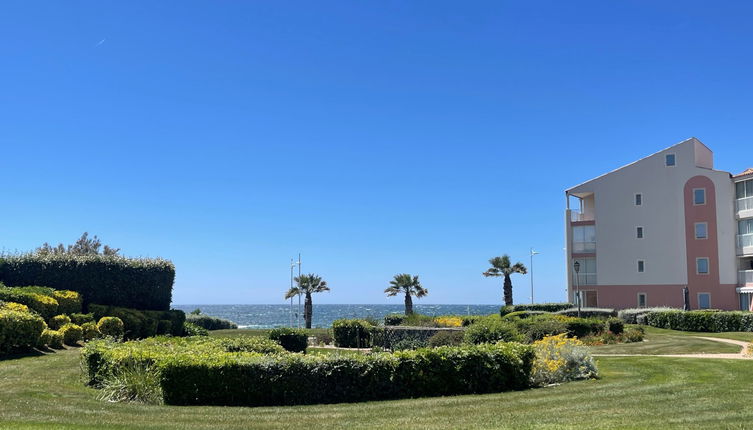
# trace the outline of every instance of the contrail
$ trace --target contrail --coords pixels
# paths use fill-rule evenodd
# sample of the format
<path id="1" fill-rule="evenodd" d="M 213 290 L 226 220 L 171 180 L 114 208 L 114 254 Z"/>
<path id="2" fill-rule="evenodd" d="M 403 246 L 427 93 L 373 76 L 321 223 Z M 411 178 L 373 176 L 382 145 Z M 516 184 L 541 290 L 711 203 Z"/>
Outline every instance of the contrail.
<path id="1" fill-rule="evenodd" d="M 106 39 L 102 39 L 102 40 L 98 42 L 95 46 L 96 47 L 97 47 L 101 45 L 105 42 Z"/>

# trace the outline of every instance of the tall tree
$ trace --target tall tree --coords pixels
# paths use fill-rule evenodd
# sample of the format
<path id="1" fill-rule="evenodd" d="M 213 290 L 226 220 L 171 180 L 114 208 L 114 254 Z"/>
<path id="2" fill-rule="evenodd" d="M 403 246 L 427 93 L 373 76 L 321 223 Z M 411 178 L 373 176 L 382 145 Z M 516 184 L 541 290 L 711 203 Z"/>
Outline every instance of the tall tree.
<path id="1" fill-rule="evenodd" d="M 314 274 L 307 274 L 294 278 L 297 284 L 298 285 L 289 289 L 285 295 L 286 300 L 300 294 L 305 294 L 304 316 L 306 329 L 310 329 L 312 325 L 312 316 L 313 312 L 312 297 L 312 293 L 318 293 L 330 290 L 326 282 L 322 280 L 322 278 Z"/>
<path id="2" fill-rule="evenodd" d="M 388 297 L 395 296 L 400 293 L 404 293 L 405 315 L 409 315 L 413 314 L 413 308 L 412 297 L 421 298 L 428 295 L 428 289 L 422 287 L 417 276 L 413 276 L 409 274 L 396 274 L 385 292 Z"/>
<path id="3" fill-rule="evenodd" d="M 488 277 L 504 277 L 503 288 L 503 293 L 505 305 L 509 306 L 513 304 L 513 295 L 511 277 L 512 273 L 526 274 L 527 270 L 523 263 L 518 262 L 512 266 L 509 256 L 506 254 L 500 257 L 494 257 L 489 260 L 491 267 L 483 273 L 483 276 Z"/>
<path id="4" fill-rule="evenodd" d="M 46 242 L 40 247 L 35 250 L 39 254 L 63 254 L 86 255 L 117 255 L 120 250 L 119 248 L 112 248 L 107 245 L 103 246 L 100 239 L 95 235 L 89 239 L 88 232 L 84 232 L 82 235 L 74 244 L 66 246 L 61 243 L 54 247 Z M 103 251 L 99 251 L 101 247 Z"/>

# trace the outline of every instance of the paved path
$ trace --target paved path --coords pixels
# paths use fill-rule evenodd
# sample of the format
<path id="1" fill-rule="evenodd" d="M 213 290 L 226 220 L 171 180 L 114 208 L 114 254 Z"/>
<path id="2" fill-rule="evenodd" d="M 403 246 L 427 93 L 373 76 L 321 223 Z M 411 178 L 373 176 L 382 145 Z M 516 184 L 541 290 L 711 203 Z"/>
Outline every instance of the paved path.
<path id="1" fill-rule="evenodd" d="M 740 353 L 719 353 L 713 354 L 709 353 L 689 354 L 606 354 L 592 354 L 596 357 L 637 357 L 641 356 L 662 357 L 691 358 L 704 358 L 727 359 L 740 359 L 749 360 L 753 359 L 753 356 L 747 354 L 749 345 L 748 342 L 722 338 L 695 336 L 691 336 L 693 337 L 706 340 L 727 343 L 737 345 L 741 347 Z"/>

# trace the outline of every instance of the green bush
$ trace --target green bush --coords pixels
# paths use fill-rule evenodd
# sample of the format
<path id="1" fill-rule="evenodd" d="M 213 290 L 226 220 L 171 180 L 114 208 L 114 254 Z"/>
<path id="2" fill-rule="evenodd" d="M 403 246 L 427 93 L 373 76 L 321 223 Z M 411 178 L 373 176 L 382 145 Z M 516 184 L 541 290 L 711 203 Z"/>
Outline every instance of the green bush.
<path id="1" fill-rule="evenodd" d="M 616 317 L 617 313 L 614 309 L 606 308 L 581 308 L 580 313 L 580 318 L 596 318 L 607 319 L 611 317 Z M 577 307 L 558 311 L 555 313 L 558 314 L 573 317 L 578 317 L 578 311 Z"/>
<path id="2" fill-rule="evenodd" d="M 83 331 L 81 327 L 75 324 L 70 323 L 60 327 L 59 331 L 63 336 L 63 340 L 64 344 L 68 345 L 73 346 L 77 345 L 79 341 L 81 341 L 83 337 Z"/>
<path id="3" fill-rule="evenodd" d="M 123 402 L 158 405 L 162 404 L 163 395 L 161 389 L 158 368 L 148 363 L 141 362 L 137 363 L 129 363 L 122 366 L 102 381 L 101 388 L 98 399 L 110 402 Z"/>
<path id="4" fill-rule="evenodd" d="M 631 327 L 626 329 L 623 333 L 623 338 L 624 342 L 628 343 L 639 342 L 643 341 L 644 335 L 644 331 L 642 327 Z"/>
<path id="5" fill-rule="evenodd" d="M 524 304 L 509 306 L 503 306 L 500 310 L 500 316 L 504 316 L 510 313 L 520 311 L 536 311 L 552 313 L 563 310 L 569 309 L 573 307 L 573 304 L 569 303 L 543 303 L 539 304 Z"/>
<path id="6" fill-rule="evenodd" d="M 547 314 L 547 312 L 541 311 L 530 311 L 525 310 L 521 311 L 517 311 L 509 313 L 503 316 L 502 318 L 505 319 L 519 318 L 522 319 L 527 318 L 533 316 Z"/>
<path id="7" fill-rule="evenodd" d="M 267 355 L 256 353 L 225 353 L 195 345 L 185 350 L 174 344 L 168 349 L 157 350 L 153 344 L 142 344 L 152 339 L 120 345 L 98 341 L 88 343 L 81 355 L 90 382 L 105 379 L 126 364 L 152 363 L 158 368 L 164 403 L 175 405 L 235 405 L 252 406 L 354 402 L 401 398 L 486 393 L 529 388 L 534 353 L 532 346 L 509 343 L 439 348 L 364 355 L 360 356 L 284 354 Z"/>
<path id="8" fill-rule="evenodd" d="M 116 317 L 102 317 L 97 324 L 97 328 L 102 336 L 106 336 L 111 337 L 118 339 L 122 338 L 124 335 L 124 323 L 120 318 Z"/>
<path id="9" fill-rule="evenodd" d="M 116 256 L 56 254 L 41 255 L 29 253 L 21 255 L 7 256 L 0 259 L 0 281 L 8 285 L 42 285 L 59 290 L 72 290 L 82 294 L 85 308 L 92 303 L 139 309 L 166 310 L 170 307 L 175 271 L 174 265 L 170 261 L 159 259 L 132 259 Z M 57 314 L 53 312 L 49 316 Z"/>
<path id="10" fill-rule="evenodd" d="M 753 313 L 741 311 L 731 311 L 727 312 L 714 310 L 699 310 L 693 311 L 671 310 L 667 311 L 651 312 L 645 315 L 645 323 L 651 326 L 675 330 L 703 332 L 753 331 Z"/>
<path id="11" fill-rule="evenodd" d="M 608 330 L 614 334 L 619 335 L 623 333 L 624 329 L 624 322 L 618 318 L 613 317 L 606 320 Z"/>
<path id="12" fill-rule="evenodd" d="M 87 342 L 91 340 L 99 338 L 101 335 L 96 323 L 92 321 L 83 323 L 81 326 L 82 330 L 82 339 Z"/>
<path id="13" fill-rule="evenodd" d="M 91 304 L 89 308 L 97 319 L 107 316 L 114 316 L 119 318 L 123 321 L 126 339 L 136 339 L 156 336 L 162 334 L 170 334 L 174 336 L 181 336 L 183 333 L 183 326 L 186 319 L 185 313 L 179 310 L 161 311 L 148 311 L 116 307 Z M 164 323 L 160 326 L 160 320 L 166 320 L 171 322 L 169 326 Z M 160 332 L 160 329 L 169 331 Z"/>
<path id="14" fill-rule="evenodd" d="M 46 319 L 50 318 L 58 313 L 58 302 L 52 297 L 39 293 L 41 287 L 24 287 L 20 288 L 16 287 L 12 288 L 0 284 L 0 300 L 10 302 L 20 303 L 25 305 Z"/>
<path id="15" fill-rule="evenodd" d="M 72 321 L 70 317 L 66 315 L 59 315 L 52 317 L 49 321 L 49 328 L 53 330 L 58 330 L 65 325 L 71 323 Z"/>
<path id="16" fill-rule="evenodd" d="M 208 330 L 234 329 L 238 328 L 237 324 L 231 321 L 224 319 L 203 314 L 190 314 L 186 316 L 186 321 L 204 328 Z"/>
<path id="17" fill-rule="evenodd" d="M 82 325 L 89 322 L 96 322 L 93 313 L 74 313 L 70 315 L 71 321 L 72 322 L 79 325 Z"/>
<path id="18" fill-rule="evenodd" d="M 41 335 L 46 326 L 45 322 L 40 316 L 27 312 L 5 309 L 0 309 L 0 355 L 27 350 L 39 345 Z"/>
<path id="19" fill-rule="evenodd" d="M 387 326 L 397 326 L 401 325 L 405 317 L 405 315 L 401 314 L 389 314 L 384 317 L 384 325 Z"/>
<path id="20" fill-rule="evenodd" d="M 340 319 L 334 321 L 332 326 L 335 345 L 339 347 L 356 348 L 366 348 L 371 347 L 371 333 L 374 326 L 366 320 L 358 319 Z"/>
<path id="21" fill-rule="evenodd" d="M 58 331 L 54 330 L 44 329 L 40 338 L 40 343 L 46 345 L 51 348 L 58 349 L 63 349 L 63 344 L 64 338 L 62 333 Z"/>
<path id="22" fill-rule="evenodd" d="M 626 324 L 643 324 L 645 321 L 645 315 L 651 312 L 658 312 L 676 310 L 680 310 L 666 307 L 654 307 L 652 308 L 639 308 L 623 309 L 618 312 L 618 318 L 622 319 Z"/>
<path id="23" fill-rule="evenodd" d="M 58 312 L 62 314 L 67 314 L 80 313 L 82 310 L 82 297 L 78 292 L 69 290 L 56 290 L 52 293 L 52 297 L 59 303 Z"/>
<path id="24" fill-rule="evenodd" d="M 284 327 L 276 328 L 270 331 L 268 338 L 278 343 L 286 350 L 292 352 L 305 352 L 308 345 L 308 337 L 305 331 Z"/>
<path id="25" fill-rule="evenodd" d="M 208 336 L 209 334 L 208 330 L 204 328 L 189 322 L 184 323 L 184 336 Z"/>
<path id="26" fill-rule="evenodd" d="M 573 337 L 581 338 L 592 335 L 597 335 L 606 331 L 606 323 L 604 320 L 597 318 L 573 318 L 573 319 L 566 321 L 568 336 Z"/>
<path id="27" fill-rule="evenodd" d="M 549 314 L 545 314 L 538 316 L 534 316 L 530 318 L 522 319 L 515 322 L 518 329 L 525 338 L 524 340 L 529 343 L 543 339 L 544 337 L 556 335 L 569 332 L 564 318 Z M 504 318 L 509 318 L 510 313 Z"/>
<path id="28" fill-rule="evenodd" d="M 441 346 L 458 346 L 462 344 L 464 339 L 464 332 L 460 331 L 438 331 L 428 339 L 427 343 L 429 347 L 435 348 Z"/>
<path id="29" fill-rule="evenodd" d="M 474 344 L 489 343 L 495 343 L 499 341 L 512 342 L 522 341 L 523 337 L 518 330 L 516 326 L 513 322 L 502 320 L 498 315 L 493 315 L 479 320 L 475 323 L 467 327 L 464 334 L 464 339 L 466 343 Z"/>

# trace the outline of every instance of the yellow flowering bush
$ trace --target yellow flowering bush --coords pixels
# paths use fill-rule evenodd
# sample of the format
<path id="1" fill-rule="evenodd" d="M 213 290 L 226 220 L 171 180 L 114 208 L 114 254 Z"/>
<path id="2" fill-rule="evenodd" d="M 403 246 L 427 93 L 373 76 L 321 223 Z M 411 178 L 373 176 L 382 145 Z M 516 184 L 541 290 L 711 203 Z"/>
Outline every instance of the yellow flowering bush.
<path id="1" fill-rule="evenodd" d="M 444 327 L 461 327 L 463 322 L 462 318 L 454 316 L 442 316 L 434 318 L 434 320 L 439 326 Z"/>
<path id="2" fill-rule="evenodd" d="M 594 378 L 598 377 L 598 370 L 588 348 L 579 340 L 575 338 L 567 338 L 565 333 L 553 336 L 549 336 L 533 343 L 536 358 L 533 364 L 531 375 L 531 381 L 534 386 L 542 386 L 576 380 Z"/>

